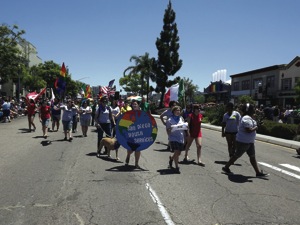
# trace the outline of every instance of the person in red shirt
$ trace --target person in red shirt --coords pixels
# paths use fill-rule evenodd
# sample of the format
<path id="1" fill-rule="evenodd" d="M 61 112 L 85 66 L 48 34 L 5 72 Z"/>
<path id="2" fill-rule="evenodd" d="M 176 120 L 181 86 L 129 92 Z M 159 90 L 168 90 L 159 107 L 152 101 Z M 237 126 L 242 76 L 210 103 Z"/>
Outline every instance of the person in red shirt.
<path id="1" fill-rule="evenodd" d="M 42 124 L 43 137 L 46 138 L 48 137 L 48 128 L 50 120 L 51 114 L 51 107 L 48 105 L 46 100 L 44 100 L 43 99 L 42 104 L 39 110 L 39 117 L 40 121 Z"/>
<path id="2" fill-rule="evenodd" d="M 188 152 L 191 145 L 194 140 L 195 140 L 197 151 L 197 164 L 204 167 L 205 165 L 201 160 L 202 137 L 201 124 L 203 116 L 204 115 L 200 114 L 200 109 L 199 105 L 193 105 L 193 109 L 191 114 L 188 115 L 187 120 L 189 127 L 190 134 L 187 138 L 187 141 L 185 149 L 185 155 L 184 162 L 187 162 L 188 160 Z"/>
<path id="3" fill-rule="evenodd" d="M 26 98 L 27 102 L 26 100 L 27 106 L 27 113 L 29 129 L 29 132 L 33 131 L 33 133 L 36 129 L 36 125 L 35 127 L 34 121 L 36 110 L 36 105 L 34 100 L 32 99 L 29 100 L 29 102 Z M 33 126 L 33 130 L 31 130 L 31 126 Z"/>

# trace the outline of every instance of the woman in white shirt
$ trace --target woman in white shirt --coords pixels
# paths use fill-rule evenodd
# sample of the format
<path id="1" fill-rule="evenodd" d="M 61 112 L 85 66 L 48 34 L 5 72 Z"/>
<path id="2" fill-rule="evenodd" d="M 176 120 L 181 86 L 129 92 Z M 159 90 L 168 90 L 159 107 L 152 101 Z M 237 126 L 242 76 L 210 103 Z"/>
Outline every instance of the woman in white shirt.
<path id="1" fill-rule="evenodd" d="M 117 124 L 117 120 L 120 114 L 120 108 L 117 103 L 117 100 L 113 100 L 110 107 L 111 107 L 111 111 L 112 115 L 114 118 L 114 119 L 116 122 Z M 112 126 L 112 137 L 115 137 L 116 135 L 115 129 L 115 125 L 113 123 Z"/>
<path id="2" fill-rule="evenodd" d="M 250 162 L 252 166 L 256 173 L 256 177 L 264 177 L 269 175 L 265 173 L 258 168 L 258 166 L 255 153 L 255 146 L 254 144 L 256 136 L 256 131 L 258 128 L 257 122 L 253 119 L 254 114 L 255 110 L 253 105 L 248 103 L 247 103 L 242 106 L 242 117 L 239 126 L 238 132 L 236 136 L 236 151 L 234 154 L 222 169 L 225 173 L 231 173 L 229 167 L 234 164 L 235 161 L 239 158 L 245 153 L 249 156 Z"/>
<path id="3" fill-rule="evenodd" d="M 89 126 L 91 119 L 92 108 L 89 105 L 88 107 L 87 101 L 83 101 L 82 104 L 82 105 L 79 110 L 80 120 L 81 127 L 82 129 L 82 133 L 83 137 L 87 137 L 88 126 Z"/>

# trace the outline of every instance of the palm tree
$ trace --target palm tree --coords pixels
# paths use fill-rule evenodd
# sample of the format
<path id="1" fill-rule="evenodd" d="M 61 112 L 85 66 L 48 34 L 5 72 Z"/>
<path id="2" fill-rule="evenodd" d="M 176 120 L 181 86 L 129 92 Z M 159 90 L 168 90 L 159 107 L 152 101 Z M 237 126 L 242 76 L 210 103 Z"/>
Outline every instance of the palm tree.
<path id="1" fill-rule="evenodd" d="M 193 80 L 191 80 L 188 78 L 183 77 L 185 78 L 183 78 L 185 90 L 185 98 L 188 98 L 189 102 L 191 103 L 193 101 L 195 94 L 198 90 L 198 85 L 194 85 L 193 82 Z M 188 99 L 184 99 L 186 100 Z"/>
<path id="2" fill-rule="evenodd" d="M 155 59 L 149 57 L 149 53 L 147 52 L 146 51 L 145 55 L 140 56 L 132 55 L 130 59 L 130 63 L 133 59 L 135 61 L 135 65 L 134 66 L 130 66 L 124 70 L 123 75 L 125 76 L 129 76 L 129 77 L 134 74 L 140 74 L 141 78 L 141 89 L 140 93 L 143 97 L 144 91 L 144 83 L 146 78 L 147 84 L 147 90 L 146 88 L 147 96 L 147 100 L 148 102 L 149 84 L 149 79 L 151 79 L 154 83 L 155 81 L 155 75 L 153 71 L 153 66 L 155 62 Z M 129 72 L 127 75 L 125 74 L 128 72 Z"/>

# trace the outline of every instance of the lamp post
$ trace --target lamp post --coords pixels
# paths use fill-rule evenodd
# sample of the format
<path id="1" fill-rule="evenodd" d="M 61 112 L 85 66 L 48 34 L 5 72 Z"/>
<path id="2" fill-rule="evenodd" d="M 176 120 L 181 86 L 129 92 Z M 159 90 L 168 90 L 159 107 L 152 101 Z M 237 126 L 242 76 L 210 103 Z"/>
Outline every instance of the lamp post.
<path id="1" fill-rule="evenodd" d="M 16 95 L 18 103 L 20 102 L 20 74 L 21 68 L 20 70 L 20 65 L 18 65 L 18 80 L 17 91 Z"/>

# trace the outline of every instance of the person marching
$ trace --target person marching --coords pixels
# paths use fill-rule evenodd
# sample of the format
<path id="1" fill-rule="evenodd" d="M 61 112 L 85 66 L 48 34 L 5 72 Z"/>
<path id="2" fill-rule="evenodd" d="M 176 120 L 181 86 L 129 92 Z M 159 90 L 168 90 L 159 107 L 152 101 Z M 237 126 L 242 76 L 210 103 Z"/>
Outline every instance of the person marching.
<path id="1" fill-rule="evenodd" d="M 175 168 L 174 172 L 180 174 L 179 166 L 178 165 L 179 157 L 181 153 L 181 151 L 184 151 L 185 131 L 186 130 L 178 128 L 179 125 L 179 127 L 183 127 L 184 123 L 184 119 L 181 116 L 181 107 L 179 106 L 174 106 L 172 109 L 172 115 L 166 122 L 166 127 L 171 148 L 172 148 L 174 152 L 172 156 L 169 156 L 169 168 L 173 170 L 173 160 L 175 163 Z M 186 127 L 188 137 L 189 135 L 189 131 L 187 126 Z"/>
<path id="2" fill-rule="evenodd" d="M 202 134 L 201 125 L 203 116 L 200 112 L 200 106 L 198 105 L 193 105 L 192 109 L 192 113 L 188 115 L 187 120 L 189 127 L 190 136 L 189 134 L 187 137 L 187 142 L 185 148 L 185 153 L 184 162 L 188 162 L 188 152 L 191 145 L 194 140 L 195 140 L 197 151 L 197 164 L 200 166 L 204 167 L 206 163 L 203 163 L 201 159 L 202 141 Z"/>
<path id="3" fill-rule="evenodd" d="M 114 118 L 115 122 L 117 122 L 117 120 L 121 113 L 120 110 L 120 108 L 117 103 L 117 100 L 113 100 L 111 103 L 111 107 L 110 105 L 111 109 L 112 115 Z M 117 125 L 112 124 L 112 137 L 115 137 L 116 135 L 116 130 L 115 132 L 116 126 Z"/>
<path id="4" fill-rule="evenodd" d="M 255 146 L 254 144 L 256 136 L 256 131 L 258 128 L 257 122 L 253 119 L 255 110 L 254 106 L 251 104 L 247 103 L 242 106 L 242 117 L 240 121 L 238 132 L 236 136 L 236 151 L 234 154 L 222 169 L 225 173 L 231 173 L 229 167 L 234 164 L 235 161 L 239 158 L 246 152 L 249 156 L 250 162 L 256 173 L 256 177 L 264 177 L 269 175 L 270 174 L 263 173 L 263 171 L 258 168 L 258 165 L 256 159 L 255 150 Z"/>
<path id="5" fill-rule="evenodd" d="M 142 168 L 139 165 L 139 160 L 141 155 L 141 151 L 136 151 L 135 149 L 135 168 L 140 169 Z M 132 110 L 140 110 L 140 108 L 138 102 L 136 100 L 132 100 L 131 107 L 132 105 Z M 127 150 L 127 156 L 125 162 L 125 166 L 128 166 L 130 159 L 130 157 L 133 152 L 133 150 Z"/>
<path id="6" fill-rule="evenodd" d="M 34 121 L 36 110 L 36 105 L 34 100 L 32 99 L 28 100 L 26 97 L 27 109 L 27 113 L 29 129 L 29 132 L 33 131 L 34 133 L 36 129 L 36 127 Z M 31 126 L 33 126 L 33 130 L 32 131 Z"/>
<path id="7" fill-rule="evenodd" d="M 107 137 L 111 137 L 111 132 L 112 122 L 115 126 L 115 121 L 113 116 L 112 115 L 111 108 L 106 104 L 108 104 L 108 100 L 107 97 L 102 97 L 99 101 L 99 106 L 97 110 L 96 109 L 95 120 L 95 125 L 97 129 L 98 136 L 97 147 L 97 157 L 100 158 L 100 153 L 101 149 L 99 149 L 101 140 L 102 140 L 104 132 Z"/>
<path id="8" fill-rule="evenodd" d="M 131 107 L 129 104 L 129 100 L 125 100 L 124 104 L 121 108 L 121 114 L 122 114 L 133 109 Z"/>
<path id="9" fill-rule="evenodd" d="M 224 114 L 222 122 L 222 137 L 226 137 L 227 144 L 228 148 L 229 158 L 233 156 L 235 152 L 236 144 L 236 135 L 238 131 L 238 130 L 239 123 L 241 116 L 239 112 L 233 110 L 234 106 L 233 103 L 229 102 L 226 107 L 227 112 Z"/>
<path id="10" fill-rule="evenodd" d="M 172 112 L 172 108 L 177 105 L 178 105 L 176 101 L 170 101 L 169 104 L 169 108 L 163 112 L 160 116 L 160 118 L 164 126 L 165 125 L 166 127 L 166 122 L 173 114 Z M 168 145 L 167 150 L 171 151 L 172 153 L 173 151 L 173 150 L 170 146 L 170 144 L 168 141 Z M 166 117 L 166 121 L 165 120 L 164 118 Z"/>
<path id="11" fill-rule="evenodd" d="M 51 112 L 52 126 L 52 130 L 54 133 L 55 124 L 56 126 L 56 131 L 58 131 L 60 124 L 61 117 L 60 100 L 57 98 L 55 98 L 54 101 L 51 106 Z"/>
<path id="12" fill-rule="evenodd" d="M 67 105 L 63 105 L 60 107 L 63 111 L 62 120 L 63 128 L 65 137 L 64 138 L 65 142 L 67 140 L 69 140 L 69 142 L 72 142 L 73 139 L 71 129 L 72 131 L 73 120 L 73 116 L 76 110 L 77 112 L 78 110 L 75 106 L 75 104 L 70 100 L 72 99 L 68 99 L 67 101 Z"/>
<path id="13" fill-rule="evenodd" d="M 43 100 L 39 110 L 39 119 L 42 124 L 43 137 L 46 138 L 48 137 L 48 128 L 50 120 L 51 114 L 51 107 L 48 105 L 46 100 Z"/>
<path id="14" fill-rule="evenodd" d="M 88 103 L 86 100 L 82 102 L 82 105 L 79 110 L 80 120 L 80 122 L 82 130 L 82 135 L 83 137 L 87 137 L 88 126 L 90 125 L 92 109 L 89 105 L 88 107 Z"/>

